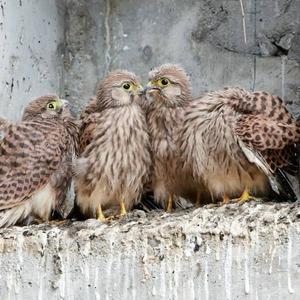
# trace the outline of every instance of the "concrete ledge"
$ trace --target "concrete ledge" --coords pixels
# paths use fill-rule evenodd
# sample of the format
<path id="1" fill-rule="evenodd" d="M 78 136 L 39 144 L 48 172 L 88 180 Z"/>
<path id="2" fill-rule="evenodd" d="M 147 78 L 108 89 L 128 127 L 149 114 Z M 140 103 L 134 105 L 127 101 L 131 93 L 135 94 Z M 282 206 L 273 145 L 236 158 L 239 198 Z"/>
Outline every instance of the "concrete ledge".
<path id="1" fill-rule="evenodd" d="M 216 208 L 203 208 L 166 214 L 162 212 L 153 212 L 146 214 L 141 211 L 134 211 L 123 220 L 101 225 L 96 219 L 57 226 L 53 225 L 43 225 L 6 229 L 0 230 L 0 260 L 1 266 L 0 299 L 196 299 L 299 299 L 300 289 L 300 205 L 249 203 L 242 206 L 231 204 Z"/>

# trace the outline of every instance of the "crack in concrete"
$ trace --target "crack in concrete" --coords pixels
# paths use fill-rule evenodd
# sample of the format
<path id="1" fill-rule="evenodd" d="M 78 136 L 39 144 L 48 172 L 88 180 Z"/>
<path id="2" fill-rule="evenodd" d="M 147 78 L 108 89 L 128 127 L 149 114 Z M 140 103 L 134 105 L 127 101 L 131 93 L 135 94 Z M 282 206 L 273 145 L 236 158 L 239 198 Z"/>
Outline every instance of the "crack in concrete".
<path id="1" fill-rule="evenodd" d="M 257 38 L 257 22 L 256 24 L 257 16 L 257 4 L 256 0 L 254 0 L 254 42 L 256 46 Z M 256 56 L 254 53 L 253 58 L 253 80 L 252 91 L 254 91 L 256 86 Z"/>
<path id="2" fill-rule="evenodd" d="M 110 70 L 111 60 L 110 49 L 111 51 L 110 36 L 110 29 L 109 20 L 111 8 L 111 5 L 110 0 L 106 0 L 106 6 L 104 23 L 105 29 L 105 60 L 106 64 L 105 69 L 105 74 L 107 74 Z"/>

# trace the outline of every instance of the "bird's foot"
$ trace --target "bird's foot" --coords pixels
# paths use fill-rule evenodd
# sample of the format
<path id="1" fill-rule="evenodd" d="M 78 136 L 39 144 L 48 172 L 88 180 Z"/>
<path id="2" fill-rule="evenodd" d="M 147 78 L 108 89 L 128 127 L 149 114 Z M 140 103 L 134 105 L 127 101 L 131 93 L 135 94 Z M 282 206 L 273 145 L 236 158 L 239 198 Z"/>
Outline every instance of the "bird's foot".
<path id="1" fill-rule="evenodd" d="M 124 201 L 121 201 L 120 206 L 120 217 L 122 217 L 126 215 L 127 213 Z"/>
<path id="2" fill-rule="evenodd" d="M 97 220 L 101 222 L 106 222 L 107 220 L 107 219 L 104 215 L 100 204 L 99 203 L 97 210 L 97 215 L 96 213 L 97 217 Z"/>
<path id="3" fill-rule="evenodd" d="M 52 220 L 48 222 L 48 224 L 55 225 L 60 225 L 64 224 L 69 220 Z"/>
<path id="4" fill-rule="evenodd" d="M 256 200 L 256 198 L 250 195 L 248 191 L 249 190 L 245 190 L 239 198 L 235 199 L 235 202 L 241 204 L 242 204 L 246 202 L 253 200 Z"/>
<path id="5" fill-rule="evenodd" d="M 120 210 L 119 214 L 114 214 L 106 218 L 106 221 L 110 221 L 119 219 L 125 216 L 127 213 L 126 207 L 124 201 L 121 201 L 120 204 Z"/>
<path id="6" fill-rule="evenodd" d="M 171 213 L 173 209 L 173 195 L 170 194 L 168 199 L 166 211 L 167 213 Z"/>
<path id="7" fill-rule="evenodd" d="M 25 223 L 27 225 L 33 224 L 35 225 L 39 225 L 44 223 L 48 221 L 46 221 L 38 217 L 33 217 L 33 219 L 29 218 L 27 220 Z"/>
<path id="8" fill-rule="evenodd" d="M 224 205 L 229 203 L 230 202 L 230 198 L 226 195 L 224 195 L 223 194 L 222 199 L 221 205 Z"/>

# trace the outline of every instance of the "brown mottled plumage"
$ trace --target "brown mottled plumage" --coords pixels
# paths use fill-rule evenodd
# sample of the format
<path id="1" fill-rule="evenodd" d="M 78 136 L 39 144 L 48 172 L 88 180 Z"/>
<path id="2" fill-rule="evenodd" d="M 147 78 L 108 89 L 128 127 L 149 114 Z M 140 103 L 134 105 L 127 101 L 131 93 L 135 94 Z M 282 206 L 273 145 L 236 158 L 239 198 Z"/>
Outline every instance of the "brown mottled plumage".
<path id="1" fill-rule="evenodd" d="M 267 196 L 271 189 L 285 200 L 295 200 L 295 194 L 286 176 L 285 171 L 294 174 L 298 171 L 298 159 L 295 143 L 300 139 L 300 132 L 294 119 L 288 111 L 280 98 L 265 92 L 248 92 L 239 88 L 230 88 L 222 91 L 208 93 L 194 100 L 187 110 L 181 133 L 181 152 L 187 168 L 193 170 L 194 177 L 204 182 L 215 199 L 225 199 L 238 197 L 243 193 L 242 200 L 247 200 L 249 193 L 261 196 Z"/>
<path id="2" fill-rule="evenodd" d="M 4 136 L 10 124 L 11 126 L 11 123 L 7 120 L 1 117 L 0 118 L 0 139 Z"/>
<path id="3" fill-rule="evenodd" d="M 78 135 L 78 129 L 71 116 L 65 100 L 60 100 L 55 96 L 43 96 L 29 103 L 24 112 L 22 120 L 18 125 L 9 125 L 7 129 L 6 134 L 0 142 L 0 227 L 13 225 L 19 222 L 33 218 L 48 220 L 52 209 L 59 210 L 59 206 L 63 200 L 69 188 L 71 175 L 72 159 L 76 152 Z"/>
<path id="4" fill-rule="evenodd" d="M 170 211 L 173 199 L 173 195 L 187 197 L 195 200 L 196 188 L 189 172 L 184 172 L 182 167 L 183 163 L 180 156 L 178 141 L 178 130 L 181 128 L 185 109 L 191 99 L 191 88 L 188 76 L 181 68 L 175 65 L 166 64 L 152 70 L 149 74 L 149 81 L 146 91 L 146 96 L 149 102 L 147 110 L 147 118 L 151 139 L 154 163 L 154 172 L 152 180 L 155 199 Z"/>
<path id="5" fill-rule="evenodd" d="M 91 100 L 82 113 L 82 127 L 80 141 L 80 148 L 81 154 L 75 166 L 76 178 L 77 202 L 83 213 L 87 216 L 94 217 L 97 213 L 100 220 L 101 208 L 107 208 L 117 205 L 123 207 L 122 213 L 131 208 L 140 198 L 145 183 L 148 179 L 151 162 L 149 138 L 144 114 L 137 102 L 141 88 L 139 80 L 133 73 L 118 70 L 110 73 L 100 83 L 96 99 Z"/>

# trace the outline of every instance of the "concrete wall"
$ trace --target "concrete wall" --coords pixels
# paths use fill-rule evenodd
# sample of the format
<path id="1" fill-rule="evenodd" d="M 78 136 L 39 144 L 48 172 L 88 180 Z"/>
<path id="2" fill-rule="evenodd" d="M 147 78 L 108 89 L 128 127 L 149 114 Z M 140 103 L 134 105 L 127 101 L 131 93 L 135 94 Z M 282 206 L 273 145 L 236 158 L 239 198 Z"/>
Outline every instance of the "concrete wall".
<path id="1" fill-rule="evenodd" d="M 176 62 L 182 64 L 191 76 L 195 95 L 207 90 L 239 85 L 249 89 L 264 89 L 283 97 L 297 116 L 300 112 L 300 0 L 276 0 L 272 1 L 242 0 L 245 16 L 245 37 L 240 1 L 236 0 L 221 1 L 217 0 L 204 1 L 188 0 L 122 0 L 67 0 L 63 1 L 41 0 L 0 0 L 0 67 L 0 95 L 1 103 L 0 116 L 6 116 L 14 120 L 18 118 L 22 108 L 32 97 L 51 92 L 72 100 L 78 109 L 94 94 L 98 80 L 110 70 L 117 68 L 126 68 L 140 74 L 145 82 L 148 71 L 153 67 L 166 62 Z"/>
<path id="2" fill-rule="evenodd" d="M 78 109 L 94 94 L 97 82 L 107 71 L 117 68 L 127 68 L 140 74 L 145 82 L 150 68 L 166 62 L 177 62 L 183 65 L 191 76 L 195 95 L 205 90 L 221 88 L 227 85 L 240 85 L 248 89 L 264 89 L 283 97 L 296 116 L 300 114 L 300 0 L 262 1 L 244 0 L 246 43 L 244 33 L 240 1 L 146 0 L 64 0 L 0 0 L 0 115 L 17 121 L 25 104 L 31 99 L 42 94 L 56 93 L 74 102 Z M 230 205 L 215 209 L 203 208 L 188 212 L 184 211 L 169 215 L 158 212 L 145 215 L 137 211 L 130 214 L 127 220 L 104 224 L 94 221 L 78 222 L 59 227 L 46 225 L 0 230 L 0 299 L 223 299 L 300 299 L 300 239 L 299 206 L 250 204 L 242 206 Z"/>
<path id="3" fill-rule="evenodd" d="M 106 299 L 141 300 L 148 299 L 161 300 L 168 299 L 187 300 L 210 299 L 214 300 L 239 299 L 281 299 L 298 300 L 300 293 L 300 207 L 288 205 L 258 204 L 247 204 L 242 206 L 229 205 L 218 208 L 206 208 L 169 214 L 155 212 L 147 214 L 137 211 L 130 213 L 125 220 L 102 224 L 95 220 L 90 220 L 57 227 L 45 225 L 0 230 L 0 299 L 66 299 L 70 300 L 87 299 L 93 300 Z"/>
<path id="4" fill-rule="evenodd" d="M 64 38 L 64 8 L 63 1 L 41 0 L 0 0 L 0 112 L 0 116 L 6 117 L 14 121 L 19 119 L 22 110 L 29 101 L 38 96 L 52 93 L 63 94 L 64 88 L 63 75 L 64 71 L 63 60 Z"/>
<path id="5" fill-rule="evenodd" d="M 177 0 L 135 0 L 125 1 L 111 0 L 83 1 L 67 0 L 68 14 L 66 21 L 66 46 L 68 66 L 65 79 L 66 94 L 71 98 L 84 102 L 94 94 L 97 81 L 109 70 L 117 68 L 127 68 L 141 75 L 145 82 L 149 69 L 166 62 L 177 62 L 183 65 L 192 77 L 195 96 L 205 90 L 221 88 L 228 85 L 239 85 L 249 89 L 264 89 L 282 96 L 298 114 L 300 102 L 300 69 L 299 65 L 300 41 L 300 1 L 269 1 L 243 0 L 245 15 L 246 44 L 244 40 L 243 24 L 240 1 L 225 1 L 213 0 L 209 1 Z"/>

